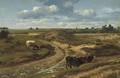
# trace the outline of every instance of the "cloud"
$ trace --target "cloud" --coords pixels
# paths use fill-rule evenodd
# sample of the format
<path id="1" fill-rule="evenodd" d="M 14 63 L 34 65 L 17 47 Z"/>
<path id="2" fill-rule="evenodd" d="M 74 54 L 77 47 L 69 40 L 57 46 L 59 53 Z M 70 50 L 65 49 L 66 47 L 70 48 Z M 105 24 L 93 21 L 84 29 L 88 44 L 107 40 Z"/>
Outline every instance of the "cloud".
<path id="1" fill-rule="evenodd" d="M 104 7 L 102 10 L 106 13 L 111 13 L 115 11 L 111 8 L 109 7 Z"/>
<path id="2" fill-rule="evenodd" d="M 81 0 L 34 0 L 37 1 L 43 4 L 42 7 L 33 7 L 33 9 L 31 10 L 24 10 L 20 12 L 19 13 L 19 17 L 23 18 L 24 19 L 34 18 L 32 19 L 43 17 L 41 16 L 59 15 L 69 16 L 73 15 L 74 9 L 74 4 L 80 1 Z"/>
<path id="3" fill-rule="evenodd" d="M 38 7 L 36 6 L 32 8 L 34 9 L 30 10 L 23 10 L 19 12 L 18 13 L 19 17 L 20 17 L 24 19 L 30 19 L 30 18 L 34 19 L 44 17 L 48 15 L 51 15 L 58 11 L 58 7 L 54 5 L 50 5 L 52 6 L 48 6 Z"/>
<path id="4" fill-rule="evenodd" d="M 81 0 L 36 0 L 40 2 L 41 2 L 46 6 L 56 5 L 59 9 L 59 10 L 58 14 L 65 15 L 71 15 L 73 12 L 74 8 L 74 4 L 80 1 Z"/>
<path id="5" fill-rule="evenodd" d="M 79 2 L 81 0 L 35 0 L 37 1 L 45 3 L 43 4 L 49 6 L 55 4 L 53 5 L 62 6 L 69 5 Z"/>
<path id="6" fill-rule="evenodd" d="M 95 11 L 91 9 L 79 10 L 74 10 L 72 14 L 70 15 L 72 16 L 67 16 L 70 14 L 66 15 L 64 15 L 57 13 L 59 12 L 59 8 L 57 6 L 53 5 L 49 6 L 46 6 L 42 8 L 43 7 L 33 7 L 33 9 L 31 10 L 24 10 L 18 13 L 21 14 L 23 14 L 21 15 L 25 18 L 23 19 L 28 19 L 33 18 L 30 20 L 34 20 L 31 22 L 31 25 L 35 26 L 39 26 L 40 28 L 40 26 L 51 27 L 60 27 L 69 28 L 69 27 L 71 28 L 85 26 L 85 27 L 90 26 L 92 26 L 87 24 L 87 26 L 85 23 L 81 23 L 81 21 L 86 20 L 84 21 L 89 21 L 95 17 L 96 13 Z M 27 21 L 25 25 L 25 26 L 30 25 Z"/>
<path id="7" fill-rule="evenodd" d="M 27 19 L 31 19 L 35 20 L 31 22 L 32 25 L 37 26 L 43 26 L 50 27 L 48 26 L 55 27 L 74 27 L 78 26 L 76 27 L 86 26 L 84 27 L 89 26 L 97 26 L 101 24 L 110 23 L 110 22 L 113 23 L 112 21 L 116 20 L 117 18 L 120 19 L 120 17 L 117 16 L 120 16 L 120 9 L 114 9 L 109 7 L 105 7 L 99 10 L 97 9 L 92 8 L 86 9 L 84 7 L 84 9 L 80 7 L 75 8 L 75 6 L 73 6 L 81 0 L 36 0 L 42 4 L 40 8 L 40 6 L 35 6 L 30 10 L 26 10 L 28 9 L 23 10 L 18 13 L 19 17 L 25 19 L 25 20 Z"/>
<path id="8" fill-rule="evenodd" d="M 95 11 L 91 9 L 82 10 L 78 9 L 80 10 L 74 10 L 75 13 L 81 16 L 89 17 L 97 15 L 96 14 L 96 12 Z"/>
<path id="9" fill-rule="evenodd" d="M 102 21 L 100 20 L 108 22 L 106 21 L 112 21 L 117 20 L 115 21 L 120 20 L 120 16 L 119 18 L 120 14 L 120 9 L 118 8 L 114 8 L 114 9 L 110 7 L 105 7 L 103 8 L 97 13 L 96 18 L 95 20 L 99 20 Z"/>
<path id="10" fill-rule="evenodd" d="M 120 16 L 120 9 L 116 8 L 114 9 L 106 7 L 102 10 L 105 10 L 106 15 L 112 16 L 116 18 L 116 17 Z"/>
<path id="11" fill-rule="evenodd" d="M 52 12 L 57 12 L 58 11 L 58 7 L 55 5 L 51 5 L 50 7 L 49 5 L 49 10 Z"/>

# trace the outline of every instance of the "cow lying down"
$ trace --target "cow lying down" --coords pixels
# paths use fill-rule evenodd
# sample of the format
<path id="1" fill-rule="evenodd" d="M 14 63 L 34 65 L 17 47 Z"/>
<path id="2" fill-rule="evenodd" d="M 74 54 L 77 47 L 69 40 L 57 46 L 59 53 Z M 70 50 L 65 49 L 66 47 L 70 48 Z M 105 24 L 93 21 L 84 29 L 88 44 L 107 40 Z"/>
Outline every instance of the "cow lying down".
<path id="1" fill-rule="evenodd" d="M 92 61 L 95 56 L 91 55 L 90 56 L 84 57 L 77 57 L 67 56 L 66 59 L 66 68 L 69 68 L 67 67 L 72 68 L 72 66 L 74 66 L 78 67 L 82 64 L 92 62 Z"/>

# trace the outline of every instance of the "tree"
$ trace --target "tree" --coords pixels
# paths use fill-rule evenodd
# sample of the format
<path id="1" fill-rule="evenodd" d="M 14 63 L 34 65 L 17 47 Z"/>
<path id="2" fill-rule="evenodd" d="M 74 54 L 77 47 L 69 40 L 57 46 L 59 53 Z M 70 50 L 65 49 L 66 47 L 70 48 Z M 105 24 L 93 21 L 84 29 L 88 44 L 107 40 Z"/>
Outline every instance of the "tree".
<path id="1" fill-rule="evenodd" d="M 111 32 L 115 32 L 116 31 L 112 25 L 110 23 L 107 27 L 107 25 L 102 26 L 102 32 L 107 33 Z"/>
<path id="2" fill-rule="evenodd" d="M 108 30 L 109 31 L 113 31 L 114 29 L 112 25 L 110 24 L 109 23 Z"/>
<path id="3" fill-rule="evenodd" d="M 31 26 L 29 29 L 33 29 Z"/>
<path id="4" fill-rule="evenodd" d="M 88 30 L 90 28 L 87 27 L 84 29 Z"/>
<path id="5" fill-rule="evenodd" d="M 36 27 L 36 31 L 37 30 L 40 28 Z"/>
<path id="6" fill-rule="evenodd" d="M 92 27 L 91 30 L 92 28 L 92 30 L 96 28 Z"/>

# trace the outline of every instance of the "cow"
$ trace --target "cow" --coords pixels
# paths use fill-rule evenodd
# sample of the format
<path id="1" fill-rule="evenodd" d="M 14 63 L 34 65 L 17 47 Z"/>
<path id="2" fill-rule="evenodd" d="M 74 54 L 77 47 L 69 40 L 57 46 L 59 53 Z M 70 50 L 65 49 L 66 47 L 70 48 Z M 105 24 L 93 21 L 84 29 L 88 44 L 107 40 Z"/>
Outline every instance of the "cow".
<path id="1" fill-rule="evenodd" d="M 91 55 L 87 56 L 81 57 L 77 57 L 82 61 L 86 63 L 92 62 L 93 58 L 95 58 L 95 56 Z"/>
<path id="2" fill-rule="evenodd" d="M 27 40 L 26 43 L 27 48 L 30 49 L 34 50 L 39 49 L 39 46 L 36 44 L 35 40 Z"/>
<path id="3" fill-rule="evenodd" d="M 92 62 L 92 61 L 94 57 L 93 55 L 89 55 L 91 56 L 83 57 L 77 57 L 67 56 L 66 59 L 66 68 L 69 68 L 67 67 L 72 68 L 72 66 L 74 66 L 78 67 L 82 64 Z"/>

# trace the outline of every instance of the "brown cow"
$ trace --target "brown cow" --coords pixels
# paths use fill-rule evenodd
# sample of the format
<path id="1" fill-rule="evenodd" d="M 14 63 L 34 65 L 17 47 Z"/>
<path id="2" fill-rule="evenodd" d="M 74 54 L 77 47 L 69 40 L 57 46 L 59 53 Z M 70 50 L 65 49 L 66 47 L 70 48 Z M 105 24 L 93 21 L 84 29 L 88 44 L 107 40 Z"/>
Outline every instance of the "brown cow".
<path id="1" fill-rule="evenodd" d="M 67 56 L 66 59 L 66 68 L 69 68 L 67 67 L 72 68 L 72 66 L 74 66 L 78 67 L 82 64 L 91 62 L 93 60 L 94 56 L 92 54 L 91 56 L 83 57 L 77 57 Z"/>

